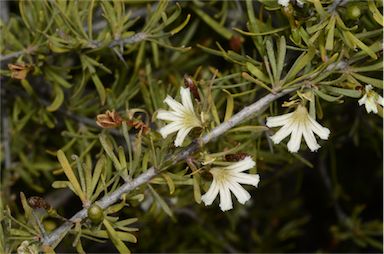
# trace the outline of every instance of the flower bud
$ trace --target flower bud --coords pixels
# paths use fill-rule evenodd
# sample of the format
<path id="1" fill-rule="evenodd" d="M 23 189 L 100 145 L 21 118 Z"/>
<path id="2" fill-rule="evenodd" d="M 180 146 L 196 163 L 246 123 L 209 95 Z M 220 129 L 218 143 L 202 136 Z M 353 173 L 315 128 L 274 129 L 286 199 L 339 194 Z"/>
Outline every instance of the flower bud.
<path id="1" fill-rule="evenodd" d="M 120 126 L 122 122 L 122 119 L 118 113 L 114 111 L 111 111 L 107 110 L 105 114 L 101 114 L 97 115 L 96 120 L 97 125 L 98 125 L 103 128 L 115 128 Z"/>

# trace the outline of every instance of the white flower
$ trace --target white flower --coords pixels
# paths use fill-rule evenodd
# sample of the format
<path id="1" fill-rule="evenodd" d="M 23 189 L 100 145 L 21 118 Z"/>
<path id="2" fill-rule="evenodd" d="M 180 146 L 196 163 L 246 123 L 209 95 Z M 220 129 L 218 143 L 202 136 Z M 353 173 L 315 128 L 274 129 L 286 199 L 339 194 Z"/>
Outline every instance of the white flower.
<path id="1" fill-rule="evenodd" d="M 255 162 L 248 156 L 242 160 L 231 164 L 230 166 L 224 167 L 216 167 L 211 169 L 210 172 L 213 176 L 213 180 L 211 185 L 209 189 L 200 199 L 205 203 L 206 206 L 212 204 L 218 194 L 220 194 L 220 207 L 222 211 L 226 211 L 233 208 L 232 203 L 231 195 L 230 191 L 232 192 L 240 203 L 243 204 L 251 198 L 250 194 L 239 184 L 245 184 L 252 185 L 257 187 L 260 179 L 258 174 L 247 174 L 242 172 L 255 166 Z"/>
<path id="2" fill-rule="evenodd" d="M 365 88 L 365 93 L 364 95 L 358 102 L 360 106 L 364 104 L 365 104 L 366 111 L 369 112 L 367 113 L 373 112 L 377 114 L 378 112 L 377 108 L 377 104 L 379 104 L 382 106 L 384 106 L 384 101 L 383 97 L 378 94 L 371 89 L 373 89 L 372 85 L 367 85 Z"/>
<path id="3" fill-rule="evenodd" d="M 271 138 L 274 143 L 277 144 L 291 134 L 290 142 L 289 140 L 288 145 L 288 150 L 293 153 L 298 151 L 300 147 L 302 136 L 303 136 L 309 148 L 312 152 L 317 150 L 320 146 L 317 142 L 314 133 L 316 133 L 322 140 L 327 140 L 330 133 L 330 130 L 322 126 L 312 118 L 309 116 L 307 109 L 300 104 L 294 112 L 278 116 L 272 117 L 268 117 L 266 125 L 269 127 L 274 127 L 283 126 L 280 130 L 275 133 Z"/>
<path id="4" fill-rule="evenodd" d="M 159 131 L 163 138 L 166 138 L 170 133 L 178 132 L 174 143 L 176 147 L 181 146 L 185 138 L 191 130 L 195 127 L 201 127 L 202 125 L 200 120 L 196 114 L 193 107 L 191 96 L 189 88 L 181 88 L 180 92 L 181 96 L 182 104 L 178 102 L 168 95 L 164 101 L 164 102 L 168 104 L 172 111 L 159 110 L 157 116 L 158 119 L 169 121 L 172 122 L 167 125 L 161 128 Z"/>
<path id="5" fill-rule="evenodd" d="M 290 0 L 278 0 L 278 3 L 284 7 L 288 7 Z"/>
<path id="6" fill-rule="evenodd" d="M 296 0 L 297 7 L 298 5 L 301 9 L 304 5 L 304 2 L 299 0 Z"/>

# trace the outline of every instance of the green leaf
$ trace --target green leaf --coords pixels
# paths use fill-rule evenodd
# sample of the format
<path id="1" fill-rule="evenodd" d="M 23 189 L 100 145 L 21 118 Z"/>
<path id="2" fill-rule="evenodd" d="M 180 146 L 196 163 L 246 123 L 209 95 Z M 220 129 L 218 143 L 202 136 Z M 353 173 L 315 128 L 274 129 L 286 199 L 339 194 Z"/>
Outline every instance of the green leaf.
<path id="1" fill-rule="evenodd" d="M 129 249 L 127 247 L 118 236 L 117 232 L 114 229 L 107 219 L 105 219 L 104 218 L 103 223 L 107 231 L 107 233 L 109 237 L 117 249 L 121 254 L 124 254 L 131 253 Z M 97 236 L 96 233 L 95 236 Z"/>
<path id="2" fill-rule="evenodd" d="M 355 73 L 351 73 L 351 75 L 355 78 L 368 84 L 370 84 L 378 88 L 383 89 L 383 80 L 373 78 L 365 76 Z"/>
<path id="3" fill-rule="evenodd" d="M 378 9 L 375 3 L 376 2 L 372 0 L 368 0 L 368 7 L 369 9 L 372 13 L 372 15 L 376 22 L 382 26 L 384 26 L 384 18 L 383 16 Z M 381 4 L 382 6 L 382 3 Z"/>
<path id="4" fill-rule="evenodd" d="M 257 78 L 264 82 L 269 83 L 271 83 L 271 81 L 267 75 L 266 75 L 258 68 L 251 63 L 247 61 L 246 66 L 249 72 Z"/>
<path id="5" fill-rule="evenodd" d="M 361 91 L 357 91 L 357 90 L 341 88 L 337 87 L 329 86 L 323 86 L 322 88 L 327 91 L 337 94 L 344 95 L 348 97 L 356 98 L 360 98 L 361 96 Z"/>
<path id="6" fill-rule="evenodd" d="M 63 91 L 58 85 L 54 85 L 54 88 L 55 98 L 52 103 L 48 106 L 46 107 L 47 111 L 52 112 L 58 110 L 60 106 L 61 106 L 64 101 L 64 95 Z"/>
<path id="7" fill-rule="evenodd" d="M 352 32 L 347 31 L 343 31 L 343 33 L 346 39 L 347 40 L 351 42 L 355 45 L 356 45 L 364 52 L 372 58 L 375 59 L 377 59 L 377 56 L 371 48 L 366 45 L 351 33 Z"/>
<path id="8" fill-rule="evenodd" d="M 266 49 L 268 57 L 269 62 L 272 69 L 273 77 L 275 83 L 278 79 L 277 74 L 277 67 L 275 55 L 273 46 L 272 42 L 270 38 L 269 37 L 266 41 Z"/>
<path id="9" fill-rule="evenodd" d="M 81 188 L 79 183 L 75 175 L 73 170 L 68 161 L 67 158 L 62 150 L 58 150 L 57 153 L 57 157 L 63 169 L 65 174 L 72 185 L 74 189 L 76 194 L 79 196 L 83 203 L 87 202 L 86 201 L 86 198 L 84 193 Z"/>
<path id="10" fill-rule="evenodd" d="M 201 198 L 200 181 L 200 175 L 198 175 L 197 173 L 193 175 L 193 183 L 194 197 L 195 201 L 199 204 L 201 203 Z"/>
<path id="11" fill-rule="evenodd" d="M 334 41 L 334 37 L 335 27 L 336 19 L 334 15 L 332 15 L 328 24 L 326 28 L 327 32 L 328 31 L 327 35 L 325 48 L 328 50 L 333 50 Z"/>
<path id="12" fill-rule="evenodd" d="M 315 54 L 315 49 L 313 48 L 309 48 L 308 52 L 305 52 L 300 55 L 296 60 L 284 79 L 284 81 L 289 81 L 293 79 L 297 74 L 300 71 L 307 65 L 310 64 Z"/>
<path id="13" fill-rule="evenodd" d="M 264 88 L 265 89 L 266 89 L 272 93 L 273 93 L 273 90 L 265 84 L 262 82 L 254 78 L 247 73 L 245 72 L 243 72 L 242 75 L 243 78 L 256 84 Z"/>
<path id="14" fill-rule="evenodd" d="M 188 23 L 190 19 L 191 15 L 189 14 L 188 14 L 186 19 L 185 19 L 183 23 L 182 23 L 177 27 L 171 30 L 171 35 L 173 35 L 181 31 Z"/>
<path id="15" fill-rule="evenodd" d="M 97 162 L 93 172 L 91 184 L 90 194 L 93 193 L 96 188 L 97 184 L 99 183 L 99 179 L 103 169 L 104 169 L 106 161 L 106 159 L 104 155 L 103 154 Z"/>
<path id="16" fill-rule="evenodd" d="M 166 214 L 172 218 L 174 218 L 173 212 L 172 211 L 168 205 L 164 200 L 153 188 L 150 184 L 147 184 L 148 187 L 153 196 L 156 201 L 160 206 Z"/>
<path id="17" fill-rule="evenodd" d="M 319 90 L 314 90 L 314 91 L 318 96 L 327 101 L 332 102 L 340 100 L 341 97 L 342 99 L 342 95 L 341 95 L 338 97 L 331 96 L 322 92 Z"/>
<path id="18" fill-rule="evenodd" d="M 24 193 L 22 192 L 20 192 L 20 197 L 23 209 L 24 209 L 25 217 L 27 219 L 29 219 L 31 216 L 32 210 L 28 203 Z"/>
<path id="19" fill-rule="evenodd" d="M 233 97 L 230 92 L 226 91 L 228 90 L 223 89 L 223 90 L 226 94 L 227 100 L 226 110 L 224 120 L 224 122 L 229 120 L 232 117 L 234 108 L 234 101 Z"/>
<path id="20" fill-rule="evenodd" d="M 121 170 L 122 168 L 122 167 L 118 159 L 115 154 L 114 154 L 112 145 L 108 140 L 106 135 L 102 134 L 100 134 L 99 137 L 100 142 L 107 154 L 109 158 L 113 161 L 114 165 L 117 170 Z"/>
<path id="21" fill-rule="evenodd" d="M 170 194 L 172 195 L 174 193 L 175 189 L 175 185 L 171 177 L 166 173 L 162 173 L 161 176 L 162 177 L 164 178 L 168 186 Z"/>
<path id="22" fill-rule="evenodd" d="M 279 46 L 277 54 L 277 74 L 276 76 L 279 81 L 281 78 L 281 74 L 284 66 L 284 62 L 286 53 L 286 41 L 284 36 L 281 36 L 279 42 Z"/>
<path id="23" fill-rule="evenodd" d="M 192 6 L 192 10 L 209 26 L 219 34 L 229 41 L 233 35 L 233 33 L 222 25 L 212 18 L 201 9 L 197 8 L 194 6 Z"/>
<path id="24" fill-rule="evenodd" d="M 92 73 L 91 76 L 91 77 L 93 81 L 100 98 L 101 105 L 105 105 L 106 95 L 105 89 L 101 81 L 96 73 Z"/>

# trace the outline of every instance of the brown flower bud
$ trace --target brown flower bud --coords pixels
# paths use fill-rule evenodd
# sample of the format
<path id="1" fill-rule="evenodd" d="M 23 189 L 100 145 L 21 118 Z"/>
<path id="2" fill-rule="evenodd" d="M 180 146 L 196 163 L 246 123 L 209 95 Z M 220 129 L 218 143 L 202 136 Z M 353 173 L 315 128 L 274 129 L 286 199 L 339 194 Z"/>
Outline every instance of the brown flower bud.
<path id="1" fill-rule="evenodd" d="M 97 115 L 96 120 L 97 125 L 98 125 L 102 128 L 115 128 L 120 126 L 122 122 L 122 119 L 119 114 L 115 111 L 114 110 L 112 111 L 107 110 L 104 114 L 101 114 Z"/>
<path id="2" fill-rule="evenodd" d="M 241 47 L 244 41 L 244 40 L 241 36 L 235 35 L 230 38 L 229 43 L 230 48 L 236 52 L 240 52 Z"/>
<path id="3" fill-rule="evenodd" d="M 240 152 L 233 154 L 229 154 L 225 155 L 225 160 L 228 161 L 232 162 L 235 161 L 239 161 L 245 159 L 245 157 L 250 156 L 246 153 L 242 152 Z"/>
<path id="4" fill-rule="evenodd" d="M 35 209 L 42 208 L 46 210 L 48 210 L 52 207 L 51 206 L 44 198 L 37 196 L 33 196 L 29 198 L 28 199 L 28 204 L 29 204 L 31 208 Z"/>
<path id="5" fill-rule="evenodd" d="M 191 92 L 195 99 L 198 99 L 196 100 L 200 101 L 200 98 L 197 87 L 195 83 L 189 75 L 185 74 L 184 77 L 184 83 L 185 87 L 190 89 Z"/>
<path id="6" fill-rule="evenodd" d="M 126 125 L 134 127 L 136 129 L 140 129 L 144 135 L 148 134 L 150 130 L 149 126 L 145 124 L 145 123 L 140 120 L 129 120 L 125 122 L 128 124 Z"/>
<path id="7" fill-rule="evenodd" d="M 33 69 L 33 66 L 29 64 L 20 63 L 16 63 L 14 64 L 8 64 L 8 68 L 10 69 L 11 73 L 11 78 L 15 79 L 24 80 L 29 72 Z"/>

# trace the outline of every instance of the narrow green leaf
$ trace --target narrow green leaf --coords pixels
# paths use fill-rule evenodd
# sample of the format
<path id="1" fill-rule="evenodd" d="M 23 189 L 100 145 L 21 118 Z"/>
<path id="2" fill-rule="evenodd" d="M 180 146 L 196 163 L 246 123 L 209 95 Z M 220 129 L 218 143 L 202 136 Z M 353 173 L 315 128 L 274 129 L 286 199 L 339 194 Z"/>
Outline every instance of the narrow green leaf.
<path id="1" fill-rule="evenodd" d="M 215 20 L 212 18 L 201 9 L 192 6 L 193 11 L 209 26 L 219 34 L 229 41 L 233 35 L 233 33 L 231 31 L 224 27 Z"/>
<path id="2" fill-rule="evenodd" d="M 189 14 L 188 14 L 186 19 L 185 19 L 183 23 L 182 23 L 177 27 L 171 30 L 171 35 L 173 35 L 177 33 L 183 29 L 188 23 L 190 19 L 191 15 Z"/>
<path id="3" fill-rule="evenodd" d="M 83 203 L 86 202 L 86 198 L 84 193 L 81 188 L 79 183 L 64 153 L 62 150 L 58 150 L 57 153 L 57 157 L 64 171 L 64 172 L 68 179 L 71 183 L 74 189 L 76 194 L 79 196 Z"/>
<path id="4" fill-rule="evenodd" d="M 174 216 L 172 211 L 168 205 L 164 200 L 153 188 L 150 184 L 147 184 L 148 187 L 153 196 L 156 201 L 167 215 L 173 218 Z"/>
<path id="5" fill-rule="evenodd" d="M 273 93 L 272 89 L 262 82 L 254 78 L 247 73 L 245 72 L 243 72 L 242 75 L 243 78 L 256 84 L 264 88 Z"/>
<path id="6" fill-rule="evenodd" d="M 201 203 L 201 198 L 200 181 L 200 175 L 196 174 L 194 174 L 193 177 L 193 183 L 194 197 L 195 201 L 199 204 Z"/>
<path id="7" fill-rule="evenodd" d="M 109 222 L 109 221 L 105 219 L 104 218 L 103 223 L 107 231 L 107 233 L 109 237 L 117 249 L 121 254 L 124 254 L 131 253 L 129 249 L 127 247 L 118 236 L 117 233 Z"/>
<path id="8" fill-rule="evenodd" d="M 383 67 L 383 63 L 384 62 L 380 61 L 376 63 L 371 65 L 366 66 L 362 66 L 350 67 L 349 69 L 353 72 L 368 72 L 381 70 Z"/>
<path id="9" fill-rule="evenodd" d="M 91 76 L 91 77 L 93 81 L 100 98 L 101 105 L 105 105 L 106 95 L 105 89 L 101 81 L 96 73 L 92 73 Z"/>
<path id="10" fill-rule="evenodd" d="M 310 48 L 307 52 L 302 53 L 296 60 L 284 79 L 285 81 L 289 81 L 293 79 L 299 71 L 300 71 L 307 65 L 311 63 L 311 61 L 315 54 L 315 52 L 314 48 Z"/>
<path id="11" fill-rule="evenodd" d="M 363 51 L 372 58 L 375 59 L 377 59 L 377 56 L 371 48 L 366 45 L 351 33 L 352 32 L 347 31 L 343 31 L 343 33 L 347 40 L 351 42 L 355 45 L 356 45 Z"/>
<path id="12" fill-rule="evenodd" d="M 99 182 L 99 180 L 102 170 L 104 169 L 106 160 L 104 155 L 103 154 L 97 162 L 93 172 L 91 184 L 90 194 L 93 193 L 96 187 Z"/>
<path id="13" fill-rule="evenodd" d="M 361 75 L 362 74 L 355 73 L 351 73 L 351 75 L 355 78 L 368 84 L 370 84 L 378 88 L 383 89 L 383 80 L 373 78 Z"/>
<path id="14" fill-rule="evenodd" d="M 334 15 L 332 15 L 328 24 L 326 28 L 327 32 L 328 32 L 327 35 L 325 48 L 328 50 L 333 50 L 334 40 L 335 25 L 336 19 Z"/>
<path id="15" fill-rule="evenodd" d="M 384 18 L 383 16 L 378 9 L 375 3 L 376 2 L 372 0 L 368 0 L 368 7 L 369 9 L 372 13 L 372 15 L 376 22 L 382 26 L 384 26 Z M 382 6 L 382 3 L 381 4 Z"/>
<path id="16" fill-rule="evenodd" d="M 28 203 L 24 193 L 22 192 L 20 192 L 20 197 L 23 209 L 24 209 L 25 217 L 28 220 L 31 216 L 32 210 Z"/>
<path id="17" fill-rule="evenodd" d="M 341 88 L 337 87 L 329 86 L 323 86 L 324 90 L 337 94 L 342 95 L 344 95 L 348 97 L 356 98 L 360 98 L 361 96 L 361 91 L 350 89 Z"/>
<path id="18" fill-rule="evenodd" d="M 337 97 L 332 96 L 324 93 L 319 90 L 314 90 L 317 95 L 323 99 L 330 102 L 334 102 L 340 100 L 340 97 L 341 99 L 343 95 L 341 95 Z"/>
<path id="19" fill-rule="evenodd" d="M 52 112 L 53 112 L 59 109 L 59 108 L 62 104 L 64 101 L 64 93 L 62 89 L 57 85 L 56 84 L 52 87 L 54 88 L 55 97 L 53 101 L 50 105 L 46 107 L 47 111 Z"/>
<path id="20" fill-rule="evenodd" d="M 107 154 L 109 158 L 113 161 L 114 165 L 117 170 L 121 170 L 121 165 L 118 159 L 115 154 L 114 154 L 112 145 L 108 141 L 106 135 L 100 134 L 99 137 L 100 142 Z"/>
<path id="21" fill-rule="evenodd" d="M 274 83 L 278 80 L 277 73 L 277 67 L 276 60 L 275 56 L 274 49 L 272 42 L 270 38 L 269 37 L 266 41 L 266 49 L 268 57 L 269 62 L 272 69 Z"/>
<path id="22" fill-rule="evenodd" d="M 253 63 L 248 62 L 247 61 L 246 66 L 249 72 L 257 78 L 264 82 L 269 83 L 271 83 L 271 81 L 268 76 L 267 76 L 257 67 L 252 64 Z"/>
<path id="23" fill-rule="evenodd" d="M 170 194 L 172 195 L 174 193 L 175 189 L 175 185 L 171 177 L 166 173 L 162 173 L 161 176 L 162 177 L 164 178 L 168 186 Z"/>
<path id="24" fill-rule="evenodd" d="M 227 121 L 232 117 L 234 108 L 234 101 L 233 97 L 230 92 L 226 91 L 228 90 L 223 89 L 223 90 L 226 94 L 227 100 L 226 110 L 225 113 L 224 122 Z"/>
<path id="25" fill-rule="evenodd" d="M 276 74 L 277 79 L 276 81 L 281 79 L 282 69 L 283 71 L 285 57 L 286 53 L 286 41 L 284 36 L 281 36 L 279 41 L 279 45 L 277 53 L 277 76 Z"/>

